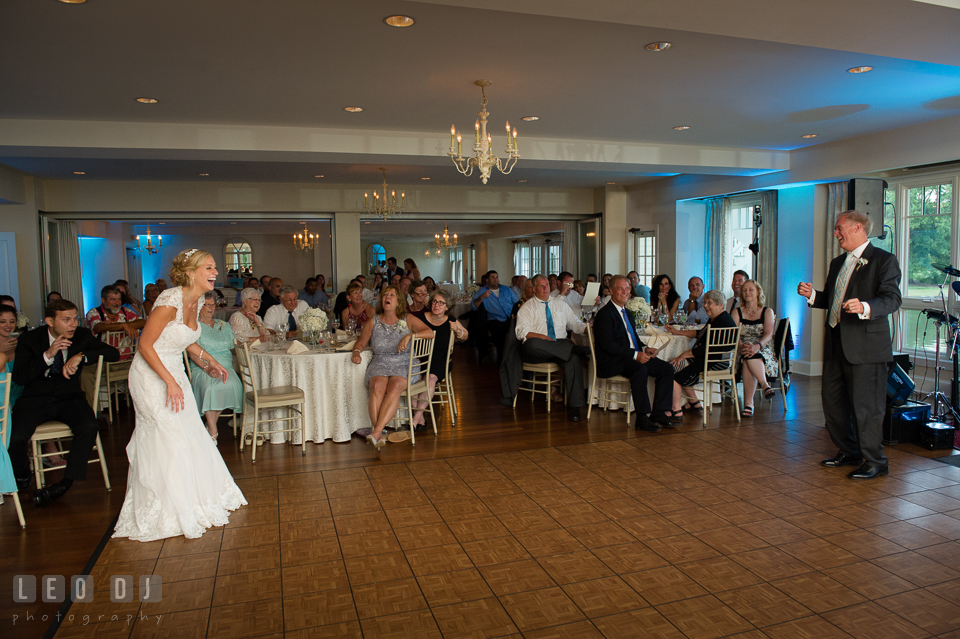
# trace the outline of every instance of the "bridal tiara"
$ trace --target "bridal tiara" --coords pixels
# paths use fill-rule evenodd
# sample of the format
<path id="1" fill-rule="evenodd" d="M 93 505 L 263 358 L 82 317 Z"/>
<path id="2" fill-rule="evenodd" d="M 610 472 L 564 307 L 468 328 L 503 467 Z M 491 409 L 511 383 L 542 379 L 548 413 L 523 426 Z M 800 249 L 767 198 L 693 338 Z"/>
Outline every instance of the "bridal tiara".
<path id="1" fill-rule="evenodd" d="M 199 250 L 194 248 L 186 252 L 184 257 L 187 259 L 191 257 L 194 253 L 198 251 Z"/>

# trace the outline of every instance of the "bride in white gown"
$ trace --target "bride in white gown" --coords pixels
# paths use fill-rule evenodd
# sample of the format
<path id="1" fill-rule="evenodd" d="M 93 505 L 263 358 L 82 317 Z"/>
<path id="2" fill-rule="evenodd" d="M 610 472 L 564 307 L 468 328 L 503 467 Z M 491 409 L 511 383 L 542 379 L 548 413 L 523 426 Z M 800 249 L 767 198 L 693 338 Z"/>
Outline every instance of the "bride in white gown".
<path id="1" fill-rule="evenodd" d="M 184 368 L 182 354 L 185 350 L 193 361 L 213 377 L 226 378 L 228 372 L 196 343 L 200 335 L 199 304 L 205 292 L 213 289 L 217 272 L 214 259 L 205 251 L 193 249 L 179 253 L 169 274 L 176 286 L 163 292 L 156 301 L 142 334 L 137 353 L 131 366 L 128 381 L 136 413 L 135 430 L 126 449 L 130 467 L 125 498 L 113 536 L 148 541 L 182 535 L 188 538 L 199 538 L 209 527 L 226 525 L 230 512 L 247 503 L 226 467 L 201 418 Z"/>

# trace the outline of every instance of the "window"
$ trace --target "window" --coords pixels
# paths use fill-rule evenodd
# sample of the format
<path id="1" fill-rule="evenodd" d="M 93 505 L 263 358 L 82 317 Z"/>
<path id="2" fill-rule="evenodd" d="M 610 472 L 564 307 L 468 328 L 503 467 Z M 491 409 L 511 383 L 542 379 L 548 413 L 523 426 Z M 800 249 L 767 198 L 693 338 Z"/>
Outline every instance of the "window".
<path id="1" fill-rule="evenodd" d="M 872 229 L 872 232 L 883 236 L 883 240 L 879 237 L 874 237 L 870 240 L 873 245 L 889 252 L 895 252 L 896 220 L 896 189 L 886 189 L 884 193 L 883 229 Z"/>
<path id="2" fill-rule="evenodd" d="M 943 282 L 944 274 L 935 268 L 933 264 L 951 264 L 951 238 L 953 182 L 941 183 L 908 188 L 906 196 L 905 222 L 907 237 L 907 270 L 902 286 L 904 297 L 918 298 L 933 297 L 940 295 L 938 285 Z"/>
<path id="3" fill-rule="evenodd" d="M 466 272 L 464 273 L 461 267 L 462 279 L 461 284 L 467 283 L 472 284 L 477 281 L 476 270 L 476 248 L 474 244 L 470 244 L 467 249 L 467 255 Z"/>
<path id="4" fill-rule="evenodd" d="M 540 274 L 546 274 L 543 264 L 543 245 L 538 244 L 532 246 L 531 270 L 532 272 L 531 277 Z"/>
<path id="5" fill-rule="evenodd" d="M 457 247 L 449 250 L 448 254 L 449 256 L 450 280 L 455 283 L 462 286 L 463 282 L 463 247 Z"/>
<path id="6" fill-rule="evenodd" d="M 732 260 L 729 277 L 724 277 L 723 281 L 726 282 L 736 270 L 742 270 L 748 273 L 751 280 L 754 276 L 753 267 L 753 254 L 748 247 L 753 241 L 753 207 L 759 204 L 759 200 L 752 198 L 746 201 L 736 199 L 731 202 L 731 206 L 727 219 L 726 245 Z"/>
<path id="7" fill-rule="evenodd" d="M 227 243 L 225 247 L 225 263 L 227 271 L 237 271 L 237 275 L 253 275 L 252 250 L 250 246 L 245 240 L 239 239 L 234 239 Z"/>
<path id="8" fill-rule="evenodd" d="M 657 275 L 656 268 L 656 231 L 639 231 L 634 233 L 634 269 L 638 273 L 640 283 L 649 286 L 653 279 Z"/>
<path id="9" fill-rule="evenodd" d="M 561 259 L 562 243 L 552 243 L 548 245 L 548 266 L 547 270 L 549 274 L 559 274 L 562 270 L 562 263 Z"/>
<path id="10" fill-rule="evenodd" d="M 514 265 L 514 273 L 517 275 L 522 275 L 529 278 L 532 277 L 531 269 L 531 246 L 525 241 L 519 241 L 515 244 Z"/>
<path id="11" fill-rule="evenodd" d="M 385 265 L 386 255 L 385 249 L 380 243 L 373 243 L 368 249 L 368 260 L 367 273 L 371 274 L 375 272 L 375 268 L 382 263 Z"/>

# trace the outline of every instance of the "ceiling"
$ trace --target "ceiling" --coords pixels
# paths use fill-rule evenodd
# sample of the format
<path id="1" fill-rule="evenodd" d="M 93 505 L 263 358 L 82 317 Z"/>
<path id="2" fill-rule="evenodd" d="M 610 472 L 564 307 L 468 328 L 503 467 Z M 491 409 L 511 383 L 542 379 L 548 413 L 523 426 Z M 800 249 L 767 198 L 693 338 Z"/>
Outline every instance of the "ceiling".
<path id="1" fill-rule="evenodd" d="M 470 136 L 481 93 L 472 81 L 486 78 L 494 149 L 503 148 L 503 120 L 518 128 L 521 162 L 509 177 L 494 173 L 491 186 L 591 188 L 613 182 L 627 185 L 675 174 L 755 175 L 788 169 L 790 150 L 960 114 L 960 10 L 911 0 L 643 0 L 437 0 L 432 2 L 329 0 L 168 0 L 151 3 L 126 0 L 89 0 L 80 6 L 48 0 L 5 0 L 0 8 L 0 164 L 47 179 L 284 182 L 339 184 L 379 183 L 379 166 L 388 166 L 390 183 L 459 186 L 473 179 L 458 175 L 446 157 L 451 123 Z M 415 17 L 416 25 L 405 30 L 387 27 L 382 18 L 397 12 Z M 654 40 L 674 43 L 667 51 L 652 54 L 643 47 Z M 874 71 L 854 76 L 847 68 L 870 65 Z M 135 97 L 158 98 L 158 104 L 138 104 Z M 362 114 L 343 111 L 351 105 L 363 106 Z"/>

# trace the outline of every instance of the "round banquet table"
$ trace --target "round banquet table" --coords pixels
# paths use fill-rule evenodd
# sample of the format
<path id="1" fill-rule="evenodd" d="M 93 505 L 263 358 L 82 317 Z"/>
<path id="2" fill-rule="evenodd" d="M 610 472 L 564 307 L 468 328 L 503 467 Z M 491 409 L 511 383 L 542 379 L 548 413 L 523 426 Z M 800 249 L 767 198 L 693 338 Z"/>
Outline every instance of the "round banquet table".
<path id="1" fill-rule="evenodd" d="M 361 353 L 362 362 L 359 366 L 351 362 L 352 352 L 320 351 L 314 347 L 311 351 L 294 355 L 289 354 L 284 351 L 250 349 L 251 365 L 259 388 L 293 385 L 305 392 L 304 416 L 306 440 L 321 443 L 328 439 L 338 442 L 350 441 L 353 432 L 359 428 L 371 427 L 368 410 L 368 392 L 364 382 L 364 374 L 373 354 L 369 349 Z M 284 443 L 287 433 L 277 433 L 267 436 L 271 443 Z M 282 417 L 283 409 L 263 411 L 265 418 Z M 284 421 L 264 425 L 265 430 L 288 427 Z M 252 424 L 244 419 L 244 434 L 252 431 Z M 293 444 L 299 444 L 299 434 L 292 432 Z"/>

